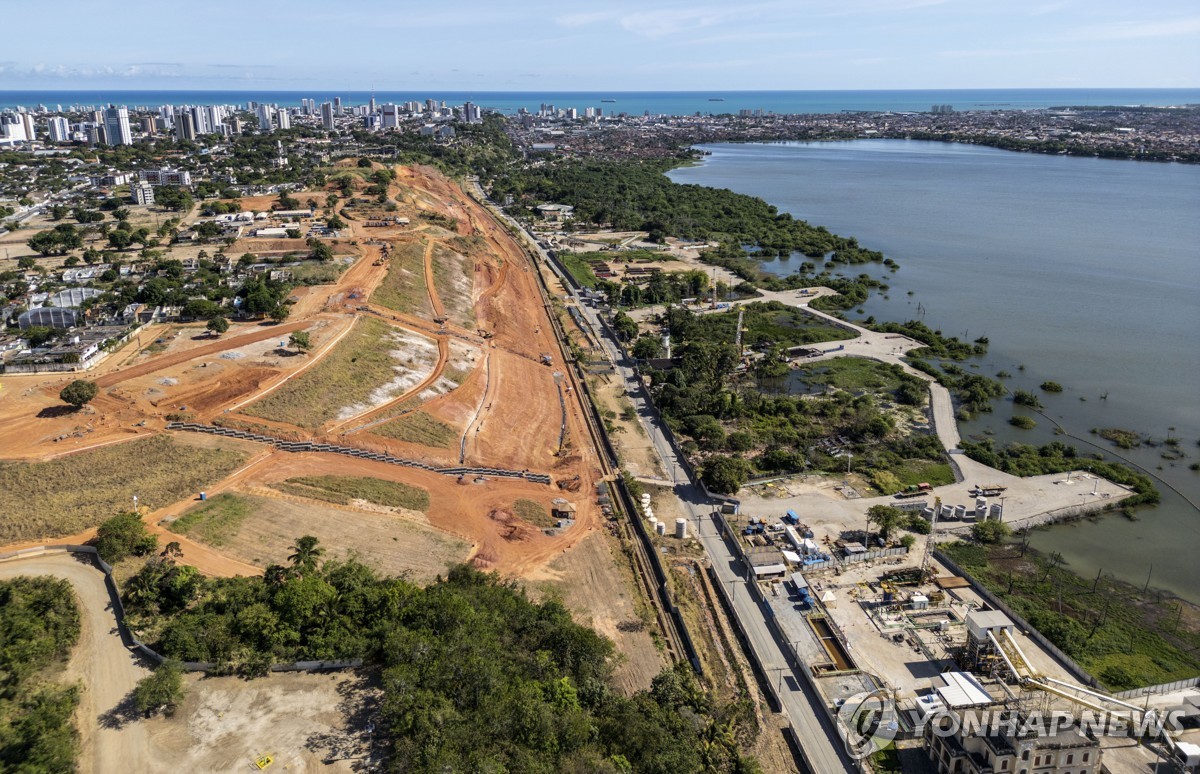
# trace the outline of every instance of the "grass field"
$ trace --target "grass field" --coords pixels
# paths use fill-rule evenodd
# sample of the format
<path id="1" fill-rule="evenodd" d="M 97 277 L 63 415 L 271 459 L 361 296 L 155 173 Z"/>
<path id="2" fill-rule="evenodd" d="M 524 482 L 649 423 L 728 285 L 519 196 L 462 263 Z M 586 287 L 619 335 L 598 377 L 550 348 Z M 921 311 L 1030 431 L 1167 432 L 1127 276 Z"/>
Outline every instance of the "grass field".
<path id="1" fill-rule="evenodd" d="M 855 334 L 817 319 L 800 310 L 772 301 L 745 304 L 743 340 L 748 347 L 763 342 L 770 342 L 783 347 L 789 347 L 829 341 L 854 339 Z M 698 316 L 699 329 L 693 337 L 712 341 L 729 342 L 735 338 L 739 310 Z"/>
<path id="2" fill-rule="evenodd" d="M 315 261 L 306 261 L 296 266 L 286 267 L 292 274 L 297 284 L 304 285 L 310 285 L 331 284 L 336 282 L 348 265 L 341 263 L 339 258 L 338 261 L 327 263 Z"/>
<path id="3" fill-rule="evenodd" d="M 338 476 L 293 477 L 270 485 L 275 489 L 290 494 L 337 504 L 346 505 L 357 499 L 388 507 L 398 507 L 422 512 L 428 509 L 430 500 L 428 492 L 418 487 L 374 478 Z"/>
<path id="4" fill-rule="evenodd" d="M 243 408 L 241 413 L 307 428 L 315 428 L 336 417 L 343 408 L 368 402 L 370 395 L 396 378 L 398 362 L 393 358 L 388 345 L 393 330 L 386 322 L 365 316 L 356 322 L 353 330 L 343 339 L 319 363 L 261 399 Z"/>
<path id="5" fill-rule="evenodd" d="M 903 376 L 901 369 L 897 366 L 859 357 L 840 357 L 799 368 L 796 375 L 808 384 L 832 385 L 837 388 L 852 391 L 893 391 L 899 387 Z"/>
<path id="6" fill-rule="evenodd" d="M 475 317 L 472 292 L 474 276 L 474 261 L 440 245 L 435 245 L 432 258 L 435 288 L 445 311 L 451 321 L 461 326 L 471 329 L 475 328 Z"/>
<path id="7" fill-rule="evenodd" d="M 372 433 L 386 437 L 436 448 L 450 448 L 459 436 L 454 428 L 422 411 L 415 411 L 373 428 Z"/>
<path id="8" fill-rule="evenodd" d="M 222 493 L 200 505 L 187 510 L 182 516 L 166 525 L 171 531 L 191 537 L 216 547 L 223 546 L 232 535 L 236 533 L 245 519 L 254 512 L 255 503 L 249 498 L 229 493 Z"/>
<path id="9" fill-rule="evenodd" d="M 423 259 L 424 253 L 424 244 L 419 242 L 398 245 L 392 250 L 386 277 L 370 297 L 371 302 L 399 312 L 428 316 L 432 312 L 425 280 Z"/>
<path id="10" fill-rule="evenodd" d="M 134 494 L 142 506 L 156 509 L 191 495 L 223 478 L 244 462 L 246 456 L 241 452 L 198 448 L 173 442 L 168 436 L 159 436 L 117 444 L 45 462 L 0 464 L 0 544 L 75 533 L 95 526 L 116 513 L 131 509 Z"/>
<path id="11" fill-rule="evenodd" d="M 586 260 L 579 254 L 564 251 L 559 253 L 559 259 L 571 275 L 582 285 L 589 288 L 594 287 L 598 281 L 590 262 Z"/>
<path id="12" fill-rule="evenodd" d="M 533 525 L 542 528 L 554 527 L 555 522 L 541 504 L 533 500 L 521 498 L 515 501 L 513 508 L 515 514 L 519 517 Z"/>
<path id="13" fill-rule="evenodd" d="M 928 460 L 908 460 L 898 466 L 889 469 L 905 487 L 922 483 L 929 483 L 934 486 L 940 486 L 954 483 L 954 476 L 951 467 L 948 463 L 933 462 Z"/>

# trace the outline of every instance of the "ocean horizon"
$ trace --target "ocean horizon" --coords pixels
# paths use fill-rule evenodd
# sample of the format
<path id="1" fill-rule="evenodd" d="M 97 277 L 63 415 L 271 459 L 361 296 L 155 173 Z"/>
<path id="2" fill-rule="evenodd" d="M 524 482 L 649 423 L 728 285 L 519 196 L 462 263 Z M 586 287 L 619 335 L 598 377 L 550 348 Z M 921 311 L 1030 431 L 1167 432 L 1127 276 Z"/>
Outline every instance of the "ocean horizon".
<path id="1" fill-rule="evenodd" d="M 562 108 L 600 107 L 605 114 L 702 115 L 754 110 L 777 114 L 835 113 L 846 111 L 881 111 L 912 112 L 927 111 L 934 105 L 950 104 L 955 111 L 1040 109 L 1065 106 L 1164 106 L 1200 105 L 1200 88 L 1175 89 L 1083 88 L 1052 89 L 815 90 L 775 91 L 572 91 L 352 90 L 164 90 L 75 89 L 67 90 L 0 90 L 0 109 L 46 105 L 49 109 L 117 104 L 135 108 L 153 108 L 163 105 L 229 104 L 240 105 L 253 101 L 288 107 L 299 106 L 305 97 L 321 102 L 340 97 L 345 105 L 366 104 L 373 96 L 377 103 L 400 103 L 433 99 L 454 106 L 470 100 L 484 108 L 512 114 L 523 108 L 535 112 L 543 103 Z"/>

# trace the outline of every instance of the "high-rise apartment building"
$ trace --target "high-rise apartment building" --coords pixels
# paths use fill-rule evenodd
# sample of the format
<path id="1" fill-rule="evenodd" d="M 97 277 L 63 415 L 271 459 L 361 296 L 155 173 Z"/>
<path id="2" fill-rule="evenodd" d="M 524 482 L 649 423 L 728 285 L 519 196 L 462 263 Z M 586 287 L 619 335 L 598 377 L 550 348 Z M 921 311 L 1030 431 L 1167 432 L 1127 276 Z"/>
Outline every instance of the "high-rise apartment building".
<path id="1" fill-rule="evenodd" d="M 183 141 L 194 141 L 197 135 L 195 121 L 191 111 L 185 108 L 177 114 L 175 121 L 175 126 L 177 139 Z"/>
<path id="2" fill-rule="evenodd" d="M 334 105 L 329 102 L 324 102 L 321 106 L 322 127 L 327 130 L 331 131 L 335 128 L 334 117 Z"/>
<path id="3" fill-rule="evenodd" d="M 51 141 L 56 142 L 65 142 L 70 140 L 70 124 L 66 118 L 59 116 L 55 116 L 48 119 L 48 128 Z"/>
<path id="4" fill-rule="evenodd" d="M 124 145 L 132 145 L 132 139 L 129 121 L 128 110 L 124 107 L 118 107 L 111 104 L 103 113 L 103 121 L 106 144 L 111 146 Z"/>

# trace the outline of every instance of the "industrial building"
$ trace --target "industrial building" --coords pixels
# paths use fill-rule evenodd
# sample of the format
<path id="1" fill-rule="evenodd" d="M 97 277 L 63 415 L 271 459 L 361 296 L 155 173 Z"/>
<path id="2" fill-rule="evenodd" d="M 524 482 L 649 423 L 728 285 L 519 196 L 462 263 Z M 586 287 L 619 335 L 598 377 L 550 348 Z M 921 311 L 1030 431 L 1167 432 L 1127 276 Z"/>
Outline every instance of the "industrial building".
<path id="1" fill-rule="evenodd" d="M 955 709 L 947 706 L 925 728 L 923 746 L 940 774 L 998 774 L 1005 771 L 1014 774 L 1094 774 L 1100 771 L 1100 743 L 1091 731 L 1072 726 L 1060 729 L 1053 735 L 1045 736 L 1033 731 L 1021 732 L 1025 720 L 1017 714 L 1002 714 L 1003 721 L 997 724 L 998 734 L 964 734 Z"/>

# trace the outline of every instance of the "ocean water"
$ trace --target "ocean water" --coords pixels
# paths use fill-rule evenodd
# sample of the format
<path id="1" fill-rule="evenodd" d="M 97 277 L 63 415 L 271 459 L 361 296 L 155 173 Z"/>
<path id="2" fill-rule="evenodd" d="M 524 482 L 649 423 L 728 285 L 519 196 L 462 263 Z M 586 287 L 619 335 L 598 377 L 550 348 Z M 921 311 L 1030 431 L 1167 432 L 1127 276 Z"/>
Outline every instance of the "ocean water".
<path id="1" fill-rule="evenodd" d="M 304 97 L 323 102 L 340 96 L 345 104 L 366 104 L 373 94 L 377 103 L 419 101 L 431 98 L 454 106 L 467 101 L 507 113 L 515 113 L 522 107 L 535 112 L 542 103 L 581 109 L 589 106 L 602 108 L 605 113 L 684 115 L 734 113 L 744 108 L 772 113 L 834 113 L 842 111 L 927 111 L 934 104 L 951 104 L 956 110 L 1023 109 L 1073 105 L 1133 105 L 1164 106 L 1200 103 L 1200 89 L 984 89 L 976 90 L 739 91 L 583 92 L 516 92 L 420 90 L 402 91 L 208 91 L 122 90 L 0 91 L 0 109 L 19 106 L 91 105 L 116 104 L 154 107 L 165 104 L 243 104 L 250 100 L 296 107 Z"/>
<path id="2" fill-rule="evenodd" d="M 1010 371 L 1009 387 L 1036 391 L 1047 408 L 1034 431 L 1011 428 L 1012 402 L 997 402 L 994 412 L 960 426 L 964 436 L 1041 443 L 1059 438 L 1086 451 L 1115 449 L 1089 432 L 1092 428 L 1119 427 L 1180 440 L 1181 462 L 1163 459 L 1164 446 L 1118 452 L 1159 478 L 1163 505 L 1138 511 L 1136 522 L 1117 514 L 1037 532 L 1033 545 L 1061 552 L 1076 571 L 1086 576 L 1101 570 L 1141 585 L 1144 581 L 1200 602 L 1200 509 L 1200 474 L 1187 469 L 1200 452 L 1200 167 L 1007 152 L 978 146 L 898 140 L 865 140 L 835 143 L 724 144 L 704 147 L 712 153 L 700 165 L 671 171 L 672 180 L 735 190 L 762 198 L 795 215 L 879 249 L 902 265 L 898 272 L 867 269 L 891 283 L 886 297 L 874 297 L 852 316 L 894 320 L 919 319 L 951 336 L 990 338 L 989 354 L 974 363 L 985 376 Z M 767 262 L 763 268 L 781 273 L 793 271 L 799 260 Z M 1037 386 L 1049 379 L 1066 387 L 1062 394 L 1042 393 Z M 1072 438 L 1054 436 L 1055 422 Z"/>

